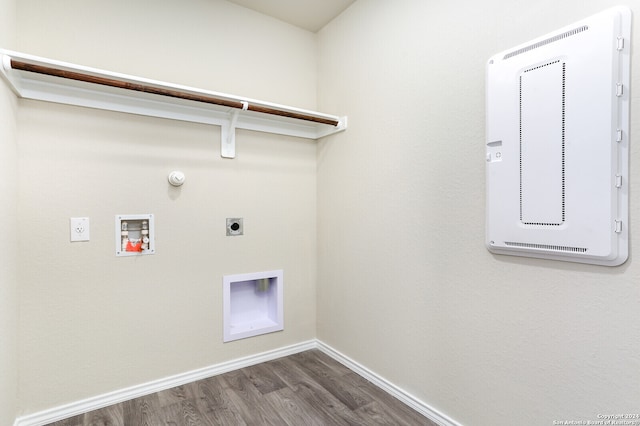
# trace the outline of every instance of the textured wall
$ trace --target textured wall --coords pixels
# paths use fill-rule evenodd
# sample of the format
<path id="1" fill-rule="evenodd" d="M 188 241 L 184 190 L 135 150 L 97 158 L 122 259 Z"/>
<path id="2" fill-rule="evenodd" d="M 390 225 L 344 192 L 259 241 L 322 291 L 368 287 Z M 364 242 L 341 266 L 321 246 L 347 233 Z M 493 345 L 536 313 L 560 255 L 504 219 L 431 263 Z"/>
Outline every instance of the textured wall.
<path id="1" fill-rule="evenodd" d="M 493 54 L 586 17 L 619 3 L 629 4 L 635 12 L 633 89 L 640 87 L 638 21 L 640 8 L 635 1 L 572 0 L 564 1 L 400 1 L 360 0 L 319 33 L 319 108 L 349 115 L 349 131 L 321 143 L 318 150 L 318 337 L 464 425 L 547 425 L 556 420 L 597 420 L 597 414 L 638 413 L 640 397 L 640 286 L 640 268 L 633 255 L 622 267 L 613 268 L 491 255 L 484 247 L 484 86 L 486 60 Z M 640 186 L 640 173 L 634 162 L 638 159 L 640 91 L 633 92 L 631 188 Z M 640 197 L 631 190 L 631 247 L 640 241 L 637 219 Z"/>
<path id="2" fill-rule="evenodd" d="M 16 137 L 15 97 L 4 83 L 0 80 L 0 226 L 1 230 L 0 247 L 0 378 L 0 424 L 11 425 L 17 410 L 17 389 L 18 379 L 17 372 L 18 336 L 18 296 L 16 263 L 17 225 L 17 196 L 18 177 Z M 0 0 L 0 48 L 11 48 L 14 40 L 15 0 Z"/>
<path id="3" fill-rule="evenodd" d="M 106 5 L 100 1 L 64 0 L 53 2 L 27 0 L 18 2 L 18 42 L 21 51 L 54 59 L 175 83 L 310 109 L 316 109 L 316 52 L 314 35 L 261 14 L 222 0 L 189 0 L 185 2 L 167 2 L 160 7 L 153 0 L 139 0 L 132 2 L 117 0 Z"/>
<path id="4" fill-rule="evenodd" d="M 237 132 L 237 159 L 229 160 L 219 158 L 220 128 L 32 101 L 18 101 L 20 190 L 19 273 L 21 292 L 20 359 L 20 412 L 27 413 L 310 339 L 315 337 L 316 214 L 316 142 L 246 131 Z M 315 107 L 316 64 L 314 35 L 221 0 L 179 2 L 123 1 L 101 2 L 71 1 L 47 2 L 25 0 L 18 3 L 18 50 L 51 58 L 303 107 Z M 222 344 L 222 275 L 284 269 L 285 331 L 229 343 Z M 157 254 L 138 258 L 116 258 L 114 254 L 114 215 L 149 213 L 155 214 Z M 91 218 L 91 242 L 69 243 L 68 219 L 77 215 Z M 232 238 L 225 236 L 225 217 L 244 217 L 245 236 Z M 165 177 L 173 169 L 183 170 L 188 180 L 179 191 L 169 186 Z"/>

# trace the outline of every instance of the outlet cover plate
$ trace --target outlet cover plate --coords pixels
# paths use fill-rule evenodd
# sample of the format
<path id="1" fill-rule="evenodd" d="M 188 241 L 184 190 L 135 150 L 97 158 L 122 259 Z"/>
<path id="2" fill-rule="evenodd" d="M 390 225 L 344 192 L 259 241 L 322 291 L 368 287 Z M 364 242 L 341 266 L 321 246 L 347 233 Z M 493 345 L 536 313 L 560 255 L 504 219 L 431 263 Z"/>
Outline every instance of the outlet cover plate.
<path id="1" fill-rule="evenodd" d="M 75 242 L 90 241 L 90 223 L 88 217 L 76 217 L 74 218 L 70 218 L 70 241 Z"/>

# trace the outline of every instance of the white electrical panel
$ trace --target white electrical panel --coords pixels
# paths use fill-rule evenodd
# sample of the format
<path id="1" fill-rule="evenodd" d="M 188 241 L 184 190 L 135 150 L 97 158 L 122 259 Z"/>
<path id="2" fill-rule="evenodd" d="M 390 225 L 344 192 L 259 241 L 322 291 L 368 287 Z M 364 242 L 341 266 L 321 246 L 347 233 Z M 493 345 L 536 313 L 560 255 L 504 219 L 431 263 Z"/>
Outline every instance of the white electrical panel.
<path id="1" fill-rule="evenodd" d="M 487 190 L 486 245 L 492 253 L 534 257 L 613 266 L 621 264 L 628 258 L 629 129 L 631 26 L 631 10 L 625 7 L 617 7 L 493 56 L 487 63 L 487 81 L 486 176 Z"/>

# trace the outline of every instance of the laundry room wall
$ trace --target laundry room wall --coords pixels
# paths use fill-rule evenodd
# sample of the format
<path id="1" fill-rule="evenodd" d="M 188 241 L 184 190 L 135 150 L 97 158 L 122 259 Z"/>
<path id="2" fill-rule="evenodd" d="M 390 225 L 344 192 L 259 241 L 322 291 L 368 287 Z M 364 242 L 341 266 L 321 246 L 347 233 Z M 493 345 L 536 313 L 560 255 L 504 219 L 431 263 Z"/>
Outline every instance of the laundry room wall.
<path id="1" fill-rule="evenodd" d="M 237 130 L 237 158 L 220 158 L 220 127 L 124 114 L 22 99 L 17 102 L 19 174 L 18 235 L 17 253 L 20 288 L 19 412 L 27 414 L 315 338 L 316 210 L 316 141 L 241 130 Z M 17 51 L 61 61 L 315 110 L 317 71 L 315 35 L 223 0 L 192 0 L 185 2 L 63 0 L 54 2 L 25 0 L 17 3 Z M 223 275 L 283 269 L 284 273 L 284 331 L 223 344 Z M 157 254 L 139 257 L 115 257 L 115 214 L 154 214 Z M 90 218 L 90 242 L 69 242 L 69 220 L 72 216 Z M 226 237 L 227 217 L 244 218 L 244 236 Z M 178 189 L 168 185 L 167 176 L 173 169 L 186 173 L 186 183 Z"/>
<path id="2" fill-rule="evenodd" d="M 318 338 L 446 416 L 465 425 L 551 425 L 555 421 L 597 421 L 600 414 L 638 413 L 640 397 L 640 268 L 634 256 L 640 237 L 638 222 L 640 172 L 637 166 L 640 129 L 640 64 L 638 20 L 640 7 L 636 1 L 470 1 L 368 0 L 355 3 L 319 33 L 319 109 L 341 111 L 349 116 L 349 130 L 321 143 L 318 150 Z M 632 49 L 630 259 L 620 267 L 607 267 L 493 255 L 484 248 L 485 214 L 485 67 L 490 56 L 573 23 L 617 4 L 627 4 L 635 14 Z"/>
<path id="3" fill-rule="evenodd" d="M 0 81 L 0 226 L 2 230 L 2 238 L 0 238 L 0 378 L 0 424 L 11 424 L 17 411 L 18 357 L 18 298 L 16 250 L 18 234 L 17 230 L 18 168 L 16 141 L 16 106 L 15 97 L 8 87 Z M 0 0 L 0 47 L 11 47 L 15 40 L 15 0 Z"/>

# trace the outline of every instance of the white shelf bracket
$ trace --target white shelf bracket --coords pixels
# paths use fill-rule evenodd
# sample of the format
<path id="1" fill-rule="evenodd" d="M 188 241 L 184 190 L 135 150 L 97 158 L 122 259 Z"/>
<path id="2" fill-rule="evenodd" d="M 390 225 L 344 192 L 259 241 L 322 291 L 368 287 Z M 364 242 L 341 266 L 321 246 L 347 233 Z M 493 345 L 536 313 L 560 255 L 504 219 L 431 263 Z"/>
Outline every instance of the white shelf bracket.
<path id="1" fill-rule="evenodd" d="M 224 158 L 235 158 L 235 132 L 240 110 L 233 110 L 230 114 L 228 123 L 221 126 L 221 156 Z M 243 106 L 242 111 L 248 110 L 249 102 L 241 101 Z"/>

